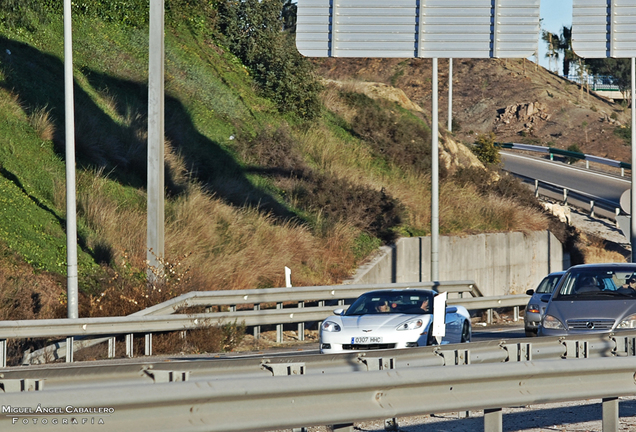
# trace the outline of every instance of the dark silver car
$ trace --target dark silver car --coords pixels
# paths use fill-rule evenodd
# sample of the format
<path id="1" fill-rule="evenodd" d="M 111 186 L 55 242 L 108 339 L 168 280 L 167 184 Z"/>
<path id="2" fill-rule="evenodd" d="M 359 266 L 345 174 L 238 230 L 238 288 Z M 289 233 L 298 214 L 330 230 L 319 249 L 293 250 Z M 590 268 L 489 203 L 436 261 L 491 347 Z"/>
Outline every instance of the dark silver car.
<path id="1" fill-rule="evenodd" d="M 542 336 L 558 336 L 574 334 L 601 333 L 632 329 L 636 328 L 636 264 L 589 264 L 572 267 L 568 270 L 551 296 L 545 295 L 541 300 L 548 303 L 538 334 Z"/>
<path id="2" fill-rule="evenodd" d="M 547 302 L 541 302 L 541 296 L 548 294 L 552 294 L 560 279 L 565 273 L 565 271 L 557 271 L 549 274 L 540 282 L 536 290 L 529 290 L 525 293 L 531 296 L 525 309 L 524 322 L 525 334 L 529 337 L 537 335 L 538 329 L 547 306 Z"/>

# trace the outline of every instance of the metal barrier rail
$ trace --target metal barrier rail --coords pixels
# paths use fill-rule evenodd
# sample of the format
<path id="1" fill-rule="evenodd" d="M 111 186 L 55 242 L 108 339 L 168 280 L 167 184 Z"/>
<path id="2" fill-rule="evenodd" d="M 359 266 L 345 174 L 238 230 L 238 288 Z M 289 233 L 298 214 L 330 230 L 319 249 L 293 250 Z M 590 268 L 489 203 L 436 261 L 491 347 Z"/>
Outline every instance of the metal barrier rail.
<path id="1" fill-rule="evenodd" d="M 301 369 L 292 375 L 211 380 L 188 380 L 187 375 L 178 375 L 174 382 L 159 382 L 152 384 L 131 383 L 118 385 L 75 386 L 63 389 L 5 392 L 2 407 L 9 407 L 9 412 L 0 418 L 0 424 L 4 430 L 17 423 L 30 425 L 47 418 L 47 430 L 59 431 L 67 430 L 69 422 L 88 420 L 100 425 L 100 430 L 109 431 L 134 430 L 139 431 L 217 431 L 221 432 L 262 431 L 318 425 L 339 425 L 348 427 L 358 421 L 457 411 L 484 410 L 484 429 L 489 431 L 502 430 L 502 407 L 598 398 L 603 398 L 603 430 L 618 430 L 618 396 L 636 395 L 636 358 L 632 356 L 594 359 L 528 361 L 499 364 L 473 364 L 456 367 L 396 368 L 381 364 L 373 370 L 361 373 L 338 373 L 322 375 L 303 374 Z M 60 412 L 49 416 L 37 415 L 36 407 L 45 407 Z M 93 409 L 85 414 L 72 413 L 83 409 Z M 31 383 L 33 390 L 39 390 L 37 383 Z M 346 430 L 337 426 L 333 430 Z"/>
<path id="2" fill-rule="evenodd" d="M 547 191 L 555 192 L 554 194 L 542 193 L 541 195 L 554 199 L 562 199 L 563 204 L 568 204 L 568 198 L 571 197 L 579 200 L 585 203 L 589 203 L 589 208 L 584 209 L 590 211 L 591 216 L 594 217 L 595 210 L 598 208 L 606 210 L 607 212 L 606 216 L 610 219 L 616 220 L 616 216 L 620 214 L 620 204 L 612 201 L 564 186 L 552 183 L 515 173 L 510 173 L 520 179 L 526 184 L 534 186 L 534 192 L 537 197 L 540 195 L 540 188 L 542 187 Z"/>
<path id="3" fill-rule="evenodd" d="M 589 168 L 589 162 L 593 162 L 619 168 L 621 168 L 621 176 L 624 176 L 624 170 L 627 169 L 631 170 L 631 164 L 624 162 L 587 154 L 551 147 L 546 147 L 526 144 L 514 143 L 500 143 L 496 142 L 495 144 L 501 148 L 537 152 L 547 154 L 549 154 L 551 159 L 554 154 L 571 158 L 585 160 L 586 162 L 586 167 Z"/>
<path id="4" fill-rule="evenodd" d="M 317 308 L 305 307 L 305 301 L 315 300 L 321 307 L 328 301 L 336 301 L 342 306 L 346 299 L 356 298 L 364 292 L 380 289 L 423 288 L 455 293 L 461 297 L 465 292 L 474 297 L 481 297 L 482 293 L 472 280 L 459 281 L 423 282 L 383 284 L 326 286 L 225 291 L 191 292 L 130 315 L 132 317 L 168 315 L 190 307 L 201 306 L 208 308 L 215 306 L 229 306 L 230 312 L 235 314 L 237 305 L 253 305 L 254 312 L 229 316 L 218 313 L 212 314 L 208 311 L 205 317 L 209 320 L 200 322 L 226 323 L 245 318 L 246 326 L 254 326 L 254 336 L 259 337 L 261 325 L 275 324 L 277 328 L 277 341 L 282 343 L 283 333 L 283 324 L 298 323 L 299 339 L 304 340 L 304 322 L 321 320 L 330 313 L 325 312 L 322 316 Z M 39 363 L 66 357 L 67 361 L 72 362 L 73 352 L 79 349 L 108 341 L 109 345 L 109 357 L 115 357 L 115 341 L 113 337 L 97 339 L 76 341 L 71 336 L 65 341 L 57 342 L 53 345 L 25 354 L 22 361 L 24 364 Z M 145 355 L 152 355 L 152 332 L 168 330 L 147 330 L 138 328 L 132 330 L 124 331 L 126 335 L 126 355 L 133 357 L 133 334 L 145 332 Z M 78 333 L 73 334 L 65 330 L 52 335 L 94 336 L 100 334 L 116 334 L 120 331 L 100 331 L 96 333 L 87 332 L 85 327 L 90 323 L 84 322 Z M 2 341 L 1 325 L 0 327 L 0 367 L 6 364 L 6 341 Z M 277 312 L 271 311 L 260 313 L 261 303 L 276 304 L 276 308 L 285 311 Z M 294 308 L 283 308 L 283 302 L 297 302 Z M 95 330 L 95 323 L 91 323 L 91 331 Z M 174 330 L 182 330 L 190 327 L 178 327 Z M 51 336 L 50 332 L 39 337 Z M 202 314 L 193 317 L 203 319 Z M 519 308 L 515 307 L 515 317 Z M 489 323 L 492 316 L 489 312 Z"/>
<path id="5" fill-rule="evenodd" d="M 74 337 L 98 336 L 126 334 L 126 355 L 133 357 L 133 334 L 144 334 L 145 342 L 145 355 L 152 355 L 152 333 L 192 329 L 204 326 L 237 322 L 252 326 L 293 323 L 302 323 L 310 321 L 322 321 L 333 312 L 335 306 L 319 306 L 278 309 L 237 311 L 212 313 L 134 316 L 91 318 L 8 321 L 0 321 L 0 367 L 6 367 L 7 339 L 20 338 L 66 337 L 65 354 L 67 361 L 72 362 Z M 465 299 L 450 299 L 449 304 L 463 305 L 469 310 L 525 306 L 529 297 L 525 295 L 516 295 Z M 52 348 L 48 354 L 52 360 L 60 358 L 57 348 Z M 115 357 L 113 342 L 109 348 L 109 357 Z"/>
<path id="6" fill-rule="evenodd" d="M 473 364 L 568 359 L 594 358 L 618 356 L 635 356 L 636 331 L 622 331 L 615 334 L 598 334 L 563 337 L 525 338 L 510 340 L 498 340 L 396 350 L 382 350 L 335 354 L 294 354 L 259 356 L 232 359 L 213 356 L 180 359 L 172 357 L 134 362 L 116 363 L 87 362 L 80 365 L 69 365 L 61 363 L 37 366 L 4 368 L 1 373 L 0 388 L 11 388 L 11 383 L 41 381 L 47 390 L 77 386 L 85 386 L 92 383 L 127 384 L 136 383 L 152 383 L 168 380 L 169 374 L 200 380 L 265 377 L 302 369 L 305 375 L 321 375 L 337 373 L 364 372 L 378 368 L 386 362 L 399 369 L 419 367 L 450 366 Z"/>
<path id="7" fill-rule="evenodd" d="M 380 284 L 324 286 L 284 288 L 275 288 L 226 291 L 194 291 L 180 296 L 132 315 L 155 315 L 170 314 L 180 309 L 197 306 L 218 306 L 292 302 L 338 300 L 355 298 L 368 291 L 383 289 L 395 289 L 414 288 L 433 289 L 440 292 L 459 293 L 467 293 L 474 297 L 483 297 L 474 281 L 465 280 L 459 281 L 421 282 Z"/>

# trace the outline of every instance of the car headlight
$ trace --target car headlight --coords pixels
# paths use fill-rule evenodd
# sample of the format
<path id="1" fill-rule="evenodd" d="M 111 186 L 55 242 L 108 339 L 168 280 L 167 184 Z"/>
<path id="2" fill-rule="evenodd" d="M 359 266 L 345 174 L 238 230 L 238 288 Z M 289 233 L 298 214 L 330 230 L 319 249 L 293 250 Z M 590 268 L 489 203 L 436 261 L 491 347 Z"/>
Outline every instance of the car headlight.
<path id="1" fill-rule="evenodd" d="M 565 329 L 564 325 L 561 322 L 561 321 L 554 317 L 550 315 L 545 315 L 542 322 L 542 326 L 547 329 Z"/>
<path id="2" fill-rule="evenodd" d="M 322 329 L 323 331 L 332 332 L 337 332 L 341 331 L 341 329 L 340 325 L 334 322 L 330 321 L 324 321 L 322 325 Z"/>
<path id="3" fill-rule="evenodd" d="M 540 312 L 539 307 L 539 305 L 535 304 L 529 304 L 526 309 L 526 312 L 537 313 L 539 313 Z"/>
<path id="4" fill-rule="evenodd" d="M 421 319 L 415 319 L 408 321 L 401 324 L 395 329 L 397 330 L 412 330 L 420 328 L 423 324 L 423 320 Z"/>
<path id="5" fill-rule="evenodd" d="M 617 329 L 632 329 L 636 328 L 636 314 L 634 314 L 627 317 L 623 320 L 620 323 L 617 327 Z"/>

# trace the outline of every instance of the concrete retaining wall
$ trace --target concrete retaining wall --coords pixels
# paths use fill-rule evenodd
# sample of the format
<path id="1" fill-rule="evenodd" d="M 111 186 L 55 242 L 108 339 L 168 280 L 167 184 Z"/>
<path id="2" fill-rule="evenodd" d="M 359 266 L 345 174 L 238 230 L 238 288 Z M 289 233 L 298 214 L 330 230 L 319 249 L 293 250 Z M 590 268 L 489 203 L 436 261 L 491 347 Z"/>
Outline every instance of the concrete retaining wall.
<path id="1" fill-rule="evenodd" d="M 448 280 L 474 280 L 484 296 L 524 293 L 528 289 L 534 289 L 545 275 L 551 272 L 569 268 L 569 258 L 558 239 L 549 230 L 527 234 L 515 232 L 509 233 L 483 234 L 462 237 L 454 236 L 440 236 L 439 249 L 439 279 L 443 281 Z M 430 281 L 430 237 L 400 238 L 395 245 L 383 247 L 378 256 L 368 264 L 360 268 L 350 283 L 361 284 L 413 282 Z"/>

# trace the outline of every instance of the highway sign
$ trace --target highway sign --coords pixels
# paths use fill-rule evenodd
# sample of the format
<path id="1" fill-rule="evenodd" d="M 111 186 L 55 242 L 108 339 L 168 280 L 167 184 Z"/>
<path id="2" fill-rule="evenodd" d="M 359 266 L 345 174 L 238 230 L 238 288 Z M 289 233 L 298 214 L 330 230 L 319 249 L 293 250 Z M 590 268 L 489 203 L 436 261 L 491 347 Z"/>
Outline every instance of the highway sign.
<path id="1" fill-rule="evenodd" d="M 438 58 L 525 58 L 535 54 L 538 48 L 540 0 L 298 0 L 296 43 L 301 54 L 311 57 Z"/>
<path id="2" fill-rule="evenodd" d="M 636 0 L 573 0 L 572 43 L 572 47 L 576 54 L 584 58 L 629 58 L 636 57 Z"/>

